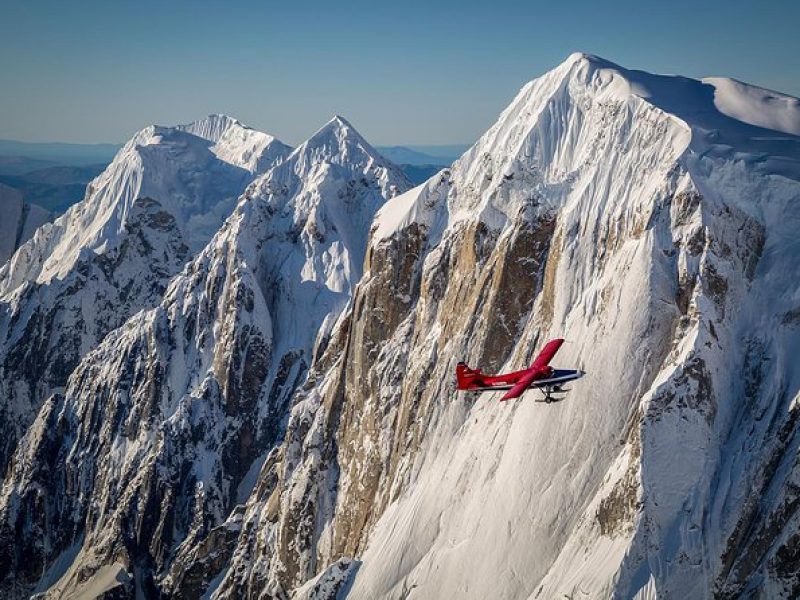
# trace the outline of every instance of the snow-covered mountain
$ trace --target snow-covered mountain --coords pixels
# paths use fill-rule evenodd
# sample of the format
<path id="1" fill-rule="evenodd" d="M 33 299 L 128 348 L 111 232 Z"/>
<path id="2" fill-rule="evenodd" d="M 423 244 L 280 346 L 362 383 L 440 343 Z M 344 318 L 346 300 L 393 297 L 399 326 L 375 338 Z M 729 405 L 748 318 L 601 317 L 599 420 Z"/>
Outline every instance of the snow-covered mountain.
<path id="1" fill-rule="evenodd" d="M 797 100 L 727 80 L 698 81 L 631 71 L 589 55 L 578 54 L 524 88 L 498 121 L 449 171 L 388 203 L 376 216 L 363 279 L 326 352 L 295 399 L 284 444 L 268 458 L 246 507 L 232 514 L 226 527 L 237 532 L 233 561 L 222 569 L 215 597 L 293 596 L 320 598 L 347 589 L 347 598 L 688 598 L 758 596 L 796 598 L 800 585 L 795 551 L 800 535 L 799 373 L 792 359 L 800 344 L 796 234 L 800 212 L 800 147 Z M 489 371 L 522 367 L 549 337 L 568 338 L 556 365 L 581 366 L 589 373 L 562 403 L 549 406 L 526 401 L 500 405 L 494 397 L 463 398 L 454 391 L 453 369 L 460 358 Z"/>
<path id="2" fill-rule="evenodd" d="M 0 183 L 0 264 L 5 263 L 14 253 L 18 248 L 30 238 L 38 227 L 51 220 L 53 216 L 50 212 L 36 205 L 25 202 L 22 193 L 11 187 Z"/>
<path id="3" fill-rule="evenodd" d="M 0 531 L 0 547 L 16 546 L 4 559 L 6 591 L 14 594 L 52 587 L 51 594 L 90 593 L 109 578 L 131 579 L 131 586 L 152 594 L 157 585 L 182 597 L 196 597 L 205 581 L 203 567 L 188 556 L 206 543 L 208 533 L 248 496 L 267 454 L 280 440 L 293 391 L 303 379 L 314 356 L 326 346 L 329 329 L 348 302 L 360 276 L 369 228 L 376 210 L 388 199 L 410 188 L 401 171 L 380 157 L 347 122 L 337 116 L 275 167 L 250 185 L 219 232 L 171 283 L 158 307 L 135 315 L 83 359 L 64 390 L 48 400 L 20 447 L 0 497 L 0 511 L 9 529 Z M 15 526 L 32 532 L 23 543 L 11 544 Z"/>
<path id="4" fill-rule="evenodd" d="M 234 207 L 237 198 L 261 169 L 283 162 L 291 149 L 268 135 L 248 129 L 229 117 L 213 116 L 189 125 L 175 128 L 149 127 L 136 134 L 120 151 L 108 168 L 89 185 L 85 199 L 53 222 L 41 227 L 0 269 L 0 425 L 7 434 L 0 444 L 0 473 L 4 472 L 13 449 L 50 393 L 62 387 L 80 359 L 133 313 L 158 303 L 170 278 L 211 238 Z"/>
<path id="5" fill-rule="evenodd" d="M 122 232 L 132 205 L 139 198 L 154 198 L 172 215 L 192 251 L 197 251 L 205 245 L 231 211 L 240 193 L 256 174 L 285 158 L 291 149 L 269 135 L 246 128 L 234 119 L 220 115 L 214 115 L 189 125 L 174 127 L 150 126 L 137 133 L 117 154 L 107 169 L 88 186 L 85 199 L 70 209 L 50 227 L 42 230 L 32 242 L 15 254 L 12 260 L 0 270 L 0 295 L 5 295 L 25 281 L 48 282 L 55 277 L 60 278 L 70 271 L 83 253 L 90 251 L 101 253 L 116 243 Z"/>
<path id="6" fill-rule="evenodd" d="M 524 87 L 492 128 L 451 167 L 405 194 L 406 181 L 338 117 L 248 187 L 222 228 L 170 284 L 157 307 L 134 315 L 83 358 L 66 385 L 45 403 L 14 456 L 0 494 L 0 591 L 17 597 L 36 589 L 54 598 L 109 591 L 122 597 L 155 596 L 233 598 L 617 598 L 798 597 L 800 580 L 796 549 L 800 540 L 800 372 L 792 361 L 800 347 L 800 285 L 796 233 L 800 219 L 800 101 L 728 79 L 697 80 L 632 71 L 590 55 L 577 54 Z M 554 363 L 587 371 L 563 403 L 497 402 L 497 397 L 464 398 L 454 390 L 453 370 L 460 359 L 490 371 L 522 367 L 552 336 L 569 339 Z M 220 141 L 219 126 L 209 123 L 203 134 Z"/>

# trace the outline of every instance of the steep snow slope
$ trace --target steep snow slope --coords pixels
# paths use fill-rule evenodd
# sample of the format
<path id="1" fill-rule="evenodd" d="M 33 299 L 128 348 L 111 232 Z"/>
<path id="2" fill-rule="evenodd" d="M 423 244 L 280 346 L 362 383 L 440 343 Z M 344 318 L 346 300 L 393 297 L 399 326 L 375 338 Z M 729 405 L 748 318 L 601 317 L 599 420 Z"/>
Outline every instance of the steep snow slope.
<path id="1" fill-rule="evenodd" d="M 800 217 L 800 141 L 792 102 L 770 105 L 742 122 L 740 97 L 763 98 L 762 91 L 745 87 L 732 93 L 722 84 L 629 71 L 593 56 L 575 54 L 556 69 L 527 85 L 488 133 L 447 172 L 387 203 L 376 217 L 364 275 L 324 354 L 295 400 L 283 446 L 269 457 L 245 509 L 231 514 L 226 528 L 239 533 L 232 561 L 215 590 L 215 597 L 281 596 L 347 587 L 352 598 L 703 597 L 759 591 L 765 597 L 794 597 L 800 591 L 795 553 L 800 517 L 797 414 L 800 374 L 790 360 L 800 346 L 796 231 Z M 545 340 L 556 336 L 570 340 L 557 357 L 556 365 L 583 367 L 589 374 L 563 403 L 547 406 L 526 400 L 505 405 L 488 396 L 468 400 L 454 392 L 453 369 L 460 358 L 494 371 L 526 365 Z"/>
<path id="2" fill-rule="evenodd" d="M 176 129 L 187 132 L 214 143 L 210 149 L 215 156 L 228 163 L 243 167 L 253 173 L 263 173 L 286 158 L 291 149 L 272 136 L 252 129 L 242 124 L 237 120 L 225 115 L 216 114 L 187 125 L 175 127 Z"/>
<path id="3" fill-rule="evenodd" d="M 29 239 L 37 228 L 52 219 L 53 215 L 46 210 L 36 205 L 26 203 L 18 190 L 0 183 L 0 266 L 11 257 L 18 247 Z"/>
<path id="4" fill-rule="evenodd" d="M 361 272 L 368 231 L 374 214 L 385 200 L 409 188 L 402 172 L 379 156 L 347 122 L 337 116 L 280 164 L 250 185 L 220 231 L 171 283 L 158 307 L 138 314 L 112 333 L 76 368 L 63 394 L 56 394 L 47 402 L 18 450 L 0 497 L 0 546 L 7 550 L 0 563 L 3 590 L 20 596 L 34 587 L 55 596 L 86 591 L 87 583 L 118 563 L 127 570 L 129 591 L 153 596 L 158 588 L 181 597 L 196 597 L 218 572 L 228 552 L 216 545 L 217 525 L 249 494 L 261 463 L 282 434 L 288 402 L 314 356 L 327 342 L 327 331 L 348 302 Z M 24 540 L 11 541 L 20 528 L 31 532 Z"/>
<path id="5" fill-rule="evenodd" d="M 249 130 L 230 118 L 213 117 L 182 128 L 149 127 L 140 132 L 120 151 L 110 166 L 88 186 L 86 198 L 57 220 L 38 229 L 33 237 L 0 270 L 0 424 L 7 433 L 0 444 L 0 474 L 4 470 L 17 442 L 48 395 L 63 385 L 81 358 L 136 311 L 156 305 L 169 280 L 213 234 L 233 208 L 236 199 L 256 174 L 248 170 L 251 162 L 263 167 L 269 159 L 278 164 L 290 150 L 270 136 Z M 227 140 L 223 161 L 215 153 L 221 140 Z M 238 156 L 234 151 L 238 135 L 241 140 Z M 182 130 L 193 130 L 209 139 Z"/>

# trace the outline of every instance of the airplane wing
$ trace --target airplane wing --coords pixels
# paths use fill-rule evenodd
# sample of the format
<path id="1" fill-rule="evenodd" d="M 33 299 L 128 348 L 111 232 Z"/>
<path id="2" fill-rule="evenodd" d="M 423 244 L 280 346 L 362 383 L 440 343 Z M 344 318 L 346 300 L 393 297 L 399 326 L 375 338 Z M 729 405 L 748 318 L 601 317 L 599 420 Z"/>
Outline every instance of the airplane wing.
<path id="1" fill-rule="evenodd" d="M 484 392 L 505 391 L 510 390 L 513 386 L 510 384 L 503 384 L 499 385 L 492 385 L 481 387 L 477 387 L 465 389 L 460 391 L 473 392 Z"/>
<path id="2" fill-rule="evenodd" d="M 548 342 L 534 360 L 528 371 L 500 400 L 504 401 L 518 398 L 533 384 L 543 367 L 547 366 L 564 342 L 564 339 L 558 338 Z"/>
<path id="3" fill-rule="evenodd" d="M 529 369 L 536 369 L 547 366 L 565 341 L 561 337 L 548 342 L 534 360 Z"/>
<path id="4" fill-rule="evenodd" d="M 523 376 L 499 401 L 504 401 L 519 398 L 533 382 L 538 374 L 536 370 L 531 369 L 529 373 Z"/>

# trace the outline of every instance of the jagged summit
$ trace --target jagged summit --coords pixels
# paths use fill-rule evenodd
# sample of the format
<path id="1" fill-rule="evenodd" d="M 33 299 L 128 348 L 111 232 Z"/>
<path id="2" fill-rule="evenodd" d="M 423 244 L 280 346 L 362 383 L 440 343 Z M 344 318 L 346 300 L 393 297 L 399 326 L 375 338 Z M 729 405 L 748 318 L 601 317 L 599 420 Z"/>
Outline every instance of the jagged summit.
<path id="1" fill-rule="evenodd" d="M 170 278 L 210 240 L 233 210 L 241 193 L 258 173 L 280 163 L 291 150 L 267 134 L 248 129 L 225 117 L 193 128 L 199 133 L 217 139 L 216 143 L 178 127 L 148 126 L 135 134 L 103 172 L 88 185 L 85 198 L 52 223 L 42 226 L 0 269 L 0 426 L 10 433 L 0 447 L 0 472 L 4 470 L 14 446 L 52 389 L 59 389 L 80 358 L 130 315 L 157 302 Z M 36 357 L 36 364 L 18 359 L 24 356 Z"/>
<path id="2" fill-rule="evenodd" d="M 175 128 L 212 142 L 211 151 L 220 159 L 242 167 L 253 173 L 262 173 L 279 162 L 291 152 L 291 148 L 273 136 L 253 129 L 234 118 L 223 114 L 212 114 L 205 118 Z"/>
<path id="3" fill-rule="evenodd" d="M 349 139 L 355 141 L 361 141 L 363 139 L 353 126 L 342 117 L 336 115 L 316 131 L 304 142 L 296 150 L 307 149 L 312 149 L 327 146 L 327 145 L 336 146 Z"/>
<path id="4" fill-rule="evenodd" d="M 689 169 L 705 156 L 740 161 L 764 174 L 777 174 L 800 182 L 800 138 L 791 132 L 800 130 L 800 100 L 723 78 L 699 80 L 678 76 L 659 75 L 628 69 L 597 56 L 575 52 L 557 67 L 525 85 L 497 121 L 454 165 L 450 173 L 439 173 L 423 186 L 391 201 L 380 211 L 377 231 L 380 238 L 413 221 L 441 227 L 452 220 L 481 218 L 486 224 L 501 229 L 534 197 L 554 208 L 566 200 L 581 181 L 585 182 L 604 169 L 603 161 L 618 161 L 621 150 L 642 150 L 641 164 L 625 164 L 631 178 L 659 177 L 654 165 L 679 164 Z M 464 189 L 445 203 L 432 200 L 446 196 L 445 188 L 454 184 Z"/>
<path id="5" fill-rule="evenodd" d="M 790 360 L 798 346 L 796 240 L 798 182 L 776 174 L 775 155 L 745 152 L 766 141 L 790 160 L 794 137 L 735 116 L 720 97 L 739 99 L 706 82 L 628 70 L 593 56 L 577 54 L 525 87 L 488 133 L 453 165 L 421 186 L 387 202 L 376 217 L 364 275 L 345 318 L 347 334 L 301 398 L 288 430 L 285 459 L 262 477 L 272 485 L 247 505 L 235 558 L 224 574 L 222 598 L 258 588 L 268 571 L 276 588 L 309 590 L 340 585 L 350 599 L 412 596 L 420 598 L 627 598 L 740 596 L 797 597 L 800 586 L 793 550 L 797 544 L 797 416 L 799 380 Z M 594 379 L 553 411 L 541 411 L 533 401 L 502 408 L 494 398 L 463 403 L 453 390 L 452 372 L 462 357 L 498 371 L 527 365 L 540 342 L 563 335 L 574 342 L 561 359 L 584 364 Z M 793 102 L 770 99 L 751 86 L 747 93 L 786 114 Z M 275 540 L 259 554 L 251 550 L 264 539 Z"/>
<path id="6" fill-rule="evenodd" d="M 237 127 L 245 129 L 252 129 L 244 125 L 236 118 L 223 114 L 211 114 L 206 117 L 184 125 L 175 126 L 175 128 L 192 134 L 212 142 L 218 142 L 231 127 Z"/>
<path id="7" fill-rule="evenodd" d="M 609 67 L 613 68 L 618 66 L 617 64 L 607 59 L 591 53 L 580 51 L 575 51 L 568 56 L 562 64 L 569 64 L 574 65 L 575 63 L 584 62 L 594 66 L 602 68 Z"/>
<path id="8" fill-rule="evenodd" d="M 323 130 L 327 128 L 331 127 L 339 129 L 354 129 L 347 119 L 340 115 L 336 114 L 319 130 Z"/>
<path id="9" fill-rule="evenodd" d="M 330 269 L 319 260 L 310 261 L 304 270 L 309 278 L 344 280 L 331 285 L 338 290 L 350 289 L 360 276 L 361 262 L 366 245 L 369 228 L 374 214 L 386 201 L 411 187 L 404 173 L 396 166 L 382 157 L 343 117 L 336 116 L 295 149 L 288 158 L 255 181 L 248 191 L 248 199 L 254 198 L 267 203 L 276 214 L 269 227 L 284 227 L 282 220 L 289 220 L 294 228 L 300 230 L 311 239 L 325 240 L 332 234 L 342 238 L 349 252 L 341 261 L 347 265 L 346 270 L 321 277 L 317 275 Z"/>
<path id="10" fill-rule="evenodd" d="M 251 183 L 233 211 L 206 245 L 171 280 L 161 297 L 101 339 L 83 345 L 93 350 L 74 368 L 72 380 L 97 383 L 98 387 L 71 392 L 62 380 L 64 413 L 80 415 L 69 421 L 70 433 L 58 433 L 63 455 L 81 456 L 82 497 L 100 498 L 100 512 L 84 511 L 76 494 L 64 490 L 65 481 L 53 477 L 47 496 L 65 499 L 65 509 L 54 509 L 71 521 L 78 536 L 67 533 L 47 547 L 54 557 L 69 546 L 74 550 L 44 588 L 61 579 L 53 590 L 76 589 L 75 595 L 91 596 L 86 573 L 103 576 L 103 555 L 124 555 L 120 562 L 133 565 L 146 556 L 150 589 L 174 562 L 176 577 L 162 585 L 177 588 L 176 597 L 201 597 L 198 585 L 179 576 L 183 567 L 201 564 L 178 551 L 179 546 L 188 549 L 223 520 L 231 506 L 244 501 L 254 486 L 261 464 L 280 441 L 293 392 L 303 380 L 315 353 L 321 351 L 361 275 L 368 233 L 375 211 L 390 197 L 409 186 L 402 172 L 382 161 L 349 124 L 340 119 L 331 122 L 294 153 Z M 165 201 L 135 202 L 127 224 L 140 225 L 130 237 L 139 241 L 153 226 L 170 221 Z M 121 545 L 118 532 L 143 496 L 155 488 L 167 491 L 144 525 L 131 532 L 135 545 Z M 133 272 L 149 274 L 168 239 L 180 239 L 180 231 L 171 225 L 147 235 L 154 248 Z M 12 562 L 34 582 L 42 576 L 38 560 L 0 560 L 0 596 Z M 0 548 L 7 548 L 5 521 L 12 504 L 28 502 L 3 493 L 17 483 L 0 489 Z M 208 152 L 208 142 L 185 131 L 160 130 L 155 147 L 160 151 L 172 135 Z M 89 406 L 104 430 L 84 436 L 81 424 Z M 146 403 L 136 384 L 127 389 L 130 377 L 142 382 L 159 382 Z M 31 427 L 35 441 L 55 430 L 40 420 Z M 33 549 L 40 540 L 50 544 L 50 529 L 38 537 L 25 547 Z M 214 190 L 217 178 L 199 181 L 198 189 Z M 186 490 L 202 490 L 195 501 L 185 502 Z M 233 124 L 220 138 L 219 144 L 240 128 Z M 117 261 L 101 260 L 104 267 Z M 100 304 L 91 297 L 87 306 Z"/>
<path id="11" fill-rule="evenodd" d="M 643 101 L 680 120 L 693 133 L 689 142 L 694 151 L 703 152 L 713 147 L 729 146 L 736 151 L 752 154 L 768 154 L 773 157 L 782 157 L 796 162 L 800 152 L 800 131 L 800 99 L 727 78 L 711 77 L 700 80 L 674 75 L 662 75 L 626 68 L 601 57 L 577 51 L 570 55 L 561 65 L 525 86 L 516 99 L 528 106 L 536 106 L 543 91 L 553 103 L 569 98 L 574 101 L 589 99 L 602 102 L 634 102 Z M 788 170 L 786 164 L 773 162 L 766 167 L 796 178 L 800 177 L 800 167 Z M 547 83 L 562 83 L 549 90 Z"/>
<path id="12" fill-rule="evenodd" d="M 378 153 L 345 118 L 336 115 L 294 151 L 293 158 L 299 163 L 308 168 L 319 162 L 330 162 L 336 164 L 342 164 L 355 162 L 372 161 L 388 166 L 394 167 Z"/>

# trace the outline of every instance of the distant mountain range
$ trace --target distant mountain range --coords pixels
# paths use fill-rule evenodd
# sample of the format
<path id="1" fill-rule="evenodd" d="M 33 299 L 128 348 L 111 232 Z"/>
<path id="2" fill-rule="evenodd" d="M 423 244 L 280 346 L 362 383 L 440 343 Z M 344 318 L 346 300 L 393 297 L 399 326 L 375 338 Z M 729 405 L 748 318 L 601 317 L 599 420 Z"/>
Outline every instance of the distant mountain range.
<path id="1" fill-rule="evenodd" d="M 9 140 L 0 140 L 0 182 L 21 192 L 27 203 L 38 205 L 58 215 L 83 198 L 87 184 L 102 172 L 121 148 L 121 144 L 38 143 Z M 465 144 L 450 145 L 379 146 L 375 149 L 387 159 L 401 167 L 410 181 L 416 185 L 424 182 L 444 167 L 448 166 L 469 147 Z"/>
<path id="2" fill-rule="evenodd" d="M 0 175 L 16 175 L 51 166 L 63 165 L 72 166 L 83 166 L 97 164 L 109 164 L 123 144 L 86 144 L 54 142 L 50 143 L 39 143 L 0 139 Z M 452 144 L 450 145 L 416 145 L 378 146 L 374 148 L 386 158 L 397 164 L 448 166 L 470 146 L 466 144 Z"/>
<path id="3" fill-rule="evenodd" d="M 56 142 L 52 143 L 39 143 L 0 139 L 0 174 L 19 174 L 26 171 L 9 172 L 5 157 L 24 158 L 37 164 L 31 170 L 48 166 L 63 165 L 78 166 L 102 163 L 108 164 L 123 144 L 80 144 Z"/>
<path id="4" fill-rule="evenodd" d="M 106 164 L 82 166 L 50 166 L 20 174 L 0 174 L 0 182 L 21 192 L 25 198 L 27 202 L 38 205 L 52 212 L 61 213 L 75 203 L 81 200 L 85 193 L 86 185 L 106 168 Z"/>

